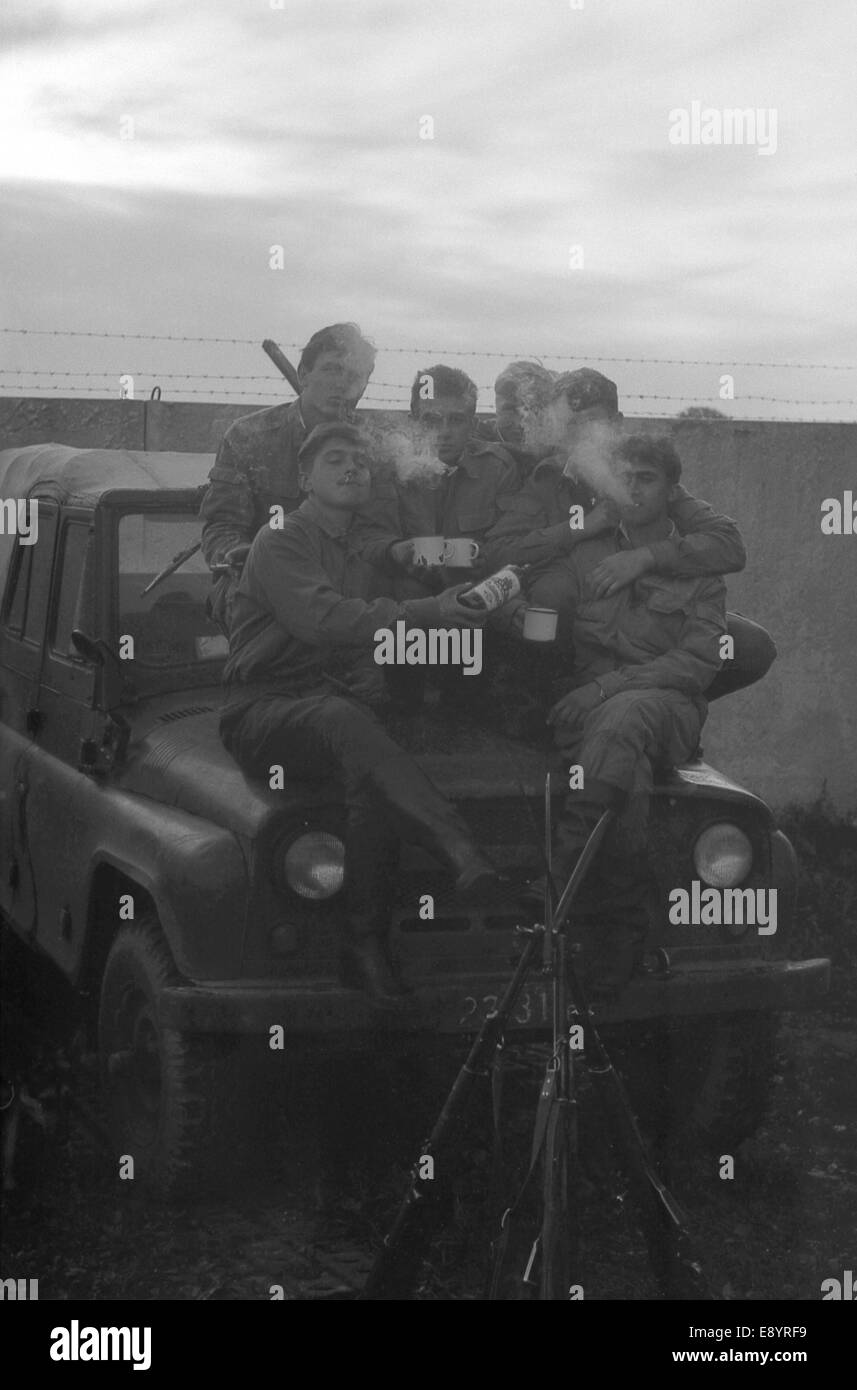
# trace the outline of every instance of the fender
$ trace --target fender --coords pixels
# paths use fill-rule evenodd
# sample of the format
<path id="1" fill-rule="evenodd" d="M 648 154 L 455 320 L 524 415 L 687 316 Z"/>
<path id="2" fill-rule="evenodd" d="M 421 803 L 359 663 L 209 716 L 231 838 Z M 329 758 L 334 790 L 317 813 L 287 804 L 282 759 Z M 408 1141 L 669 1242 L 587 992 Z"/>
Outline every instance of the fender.
<path id="1" fill-rule="evenodd" d="M 94 911 L 99 866 L 110 865 L 141 886 L 154 901 L 178 968 L 192 979 L 216 979 L 239 974 L 249 879 L 248 858 L 240 838 L 231 830 L 189 812 L 81 775 L 75 768 L 31 745 L 26 762 L 29 857 L 21 879 L 27 884 L 31 872 L 38 886 L 37 943 L 76 984 L 81 980 L 84 958 L 99 950 L 93 936 L 99 922 L 120 925 L 118 900 L 114 914 L 102 904 Z M 20 933 L 28 924 L 16 916 L 13 907 L 10 917 Z"/>
<path id="2" fill-rule="evenodd" d="M 90 906 L 98 891 L 95 881 L 99 866 L 107 864 L 141 886 L 153 900 L 178 970 L 194 982 L 240 976 L 247 903 L 250 895 L 248 866 L 241 846 L 233 833 L 193 815 L 105 788 L 105 816 L 93 838 L 88 858 L 87 895 Z M 115 919 L 119 926 L 119 905 L 117 901 Z"/>

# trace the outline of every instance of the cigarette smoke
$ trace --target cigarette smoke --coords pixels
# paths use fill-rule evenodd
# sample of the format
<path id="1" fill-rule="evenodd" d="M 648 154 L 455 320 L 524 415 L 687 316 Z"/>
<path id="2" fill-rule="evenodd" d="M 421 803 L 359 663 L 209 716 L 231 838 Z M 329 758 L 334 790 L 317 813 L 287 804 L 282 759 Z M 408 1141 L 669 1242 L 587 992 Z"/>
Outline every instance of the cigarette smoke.
<path id="1" fill-rule="evenodd" d="M 424 431 L 418 428 L 413 421 L 399 422 L 393 430 L 378 431 L 372 442 L 374 455 L 381 466 L 393 470 L 400 483 L 437 484 L 448 473 L 448 468 L 433 451 Z"/>
<path id="2" fill-rule="evenodd" d="M 606 497 L 623 506 L 630 504 L 630 496 L 613 469 L 613 459 L 617 441 L 617 426 L 608 420 L 577 420 L 565 395 L 559 395 L 545 407 L 525 417 L 525 448 L 538 456 L 551 455 L 565 457 L 564 473 L 586 484 L 597 498 Z"/>

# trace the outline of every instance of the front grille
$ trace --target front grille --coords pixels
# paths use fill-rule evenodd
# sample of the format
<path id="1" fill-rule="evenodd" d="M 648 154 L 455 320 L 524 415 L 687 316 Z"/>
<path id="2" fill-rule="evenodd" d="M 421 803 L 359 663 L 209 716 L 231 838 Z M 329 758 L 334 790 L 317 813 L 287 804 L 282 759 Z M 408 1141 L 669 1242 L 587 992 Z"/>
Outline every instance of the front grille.
<path id="1" fill-rule="evenodd" d="M 519 847 L 534 862 L 542 862 L 544 847 L 544 798 L 518 796 L 487 801 L 471 799 L 457 802 L 457 808 L 472 831 L 478 843 L 487 849 L 490 845 Z M 555 825 L 559 817 L 564 799 L 562 795 L 552 797 L 552 818 Z"/>
<path id="2" fill-rule="evenodd" d="M 165 723 L 174 722 L 184 718 L 190 717 L 201 714 L 213 712 L 215 708 L 215 705 L 205 704 L 199 704 L 181 708 L 177 710 L 173 710 L 159 716 L 157 720 L 158 723 Z"/>

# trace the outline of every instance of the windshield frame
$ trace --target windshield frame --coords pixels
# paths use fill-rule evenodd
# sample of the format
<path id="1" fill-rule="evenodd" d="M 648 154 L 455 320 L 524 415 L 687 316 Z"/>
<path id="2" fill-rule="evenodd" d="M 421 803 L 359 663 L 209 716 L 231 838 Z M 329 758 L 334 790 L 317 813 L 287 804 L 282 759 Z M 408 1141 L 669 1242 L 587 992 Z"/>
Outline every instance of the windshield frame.
<path id="1" fill-rule="evenodd" d="M 174 517 L 183 513 L 196 522 L 201 537 L 201 524 L 199 517 L 200 489 L 178 489 L 174 492 L 124 491 L 98 506 L 101 524 L 97 526 L 104 563 L 103 572 L 108 581 L 101 589 L 100 627 L 112 650 L 119 654 L 120 622 L 120 528 L 123 517 L 143 515 L 154 518 L 158 515 Z M 168 665 L 157 665 L 135 660 L 127 660 L 127 676 L 136 694 L 123 699 L 123 704 L 173 691 L 219 687 L 227 657 L 222 655 Z M 177 545 L 176 553 L 183 547 Z"/>

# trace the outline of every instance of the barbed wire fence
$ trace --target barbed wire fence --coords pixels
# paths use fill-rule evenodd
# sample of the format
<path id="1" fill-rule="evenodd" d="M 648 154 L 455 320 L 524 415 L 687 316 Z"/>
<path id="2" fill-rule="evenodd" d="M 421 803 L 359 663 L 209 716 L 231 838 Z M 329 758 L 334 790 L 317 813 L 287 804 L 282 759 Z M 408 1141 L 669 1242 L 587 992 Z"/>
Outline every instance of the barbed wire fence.
<path id="1" fill-rule="evenodd" d="M 160 399 L 180 400 L 205 397 L 210 402 L 228 403 L 286 401 L 294 397 L 291 389 L 273 367 L 260 372 L 163 371 L 155 367 L 140 367 L 136 349 L 133 358 L 118 372 L 115 365 L 106 370 L 17 365 L 0 367 L 0 396 L 49 396 L 61 393 L 66 397 Z M 429 363 L 459 359 L 495 364 L 476 381 L 487 413 L 493 411 L 493 382 L 500 364 L 522 359 L 559 364 L 565 369 L 581 364 L 580 354 L 541 353 L 528 349 L 497 351 L 394 345 L 377 347 L 379 364 L 409 356 L 413 363 L 408 380 L 392 381 L 373 375 L 360 406 L 387 409 L 408 409 L 411 378 Z M 714 408 L 727 418 L 794 422 L 795 415 L 736 414 L 734 409 L 760 405 L 850 410 L 853 421 L 857 398 L 846 394 L 795 396 L 740 391 L 736 397 L 717 398 L 700 391 L 690 394 L 620 390 L 621 402 L 634 405 L 625 415 L 668 418 L 676 415 L 681 407 Z M 197 347 L 242 349 L 257 355 L 261 347 L 260 339 L 198 335 L 127 333 L 103 330 L 0 328 L 0 335 L 22 359 L 32 343 L 47 339 L 80 339 L 115 343 L 190 345 Z M 585 355 L 585 363 L 607 370 L 621 366 L 655 368 L 718 368 L 724 371 L 795 371 L 821 373 L 857 373 L 857 363 L 743 360 L 632 356 Z M 302 344 L 282 341 L 280 345 L 296 363 Z M 849 385 L 834 377 L 835 386 Z M 827 416 L 822 423 L 836 423 Z"/>

